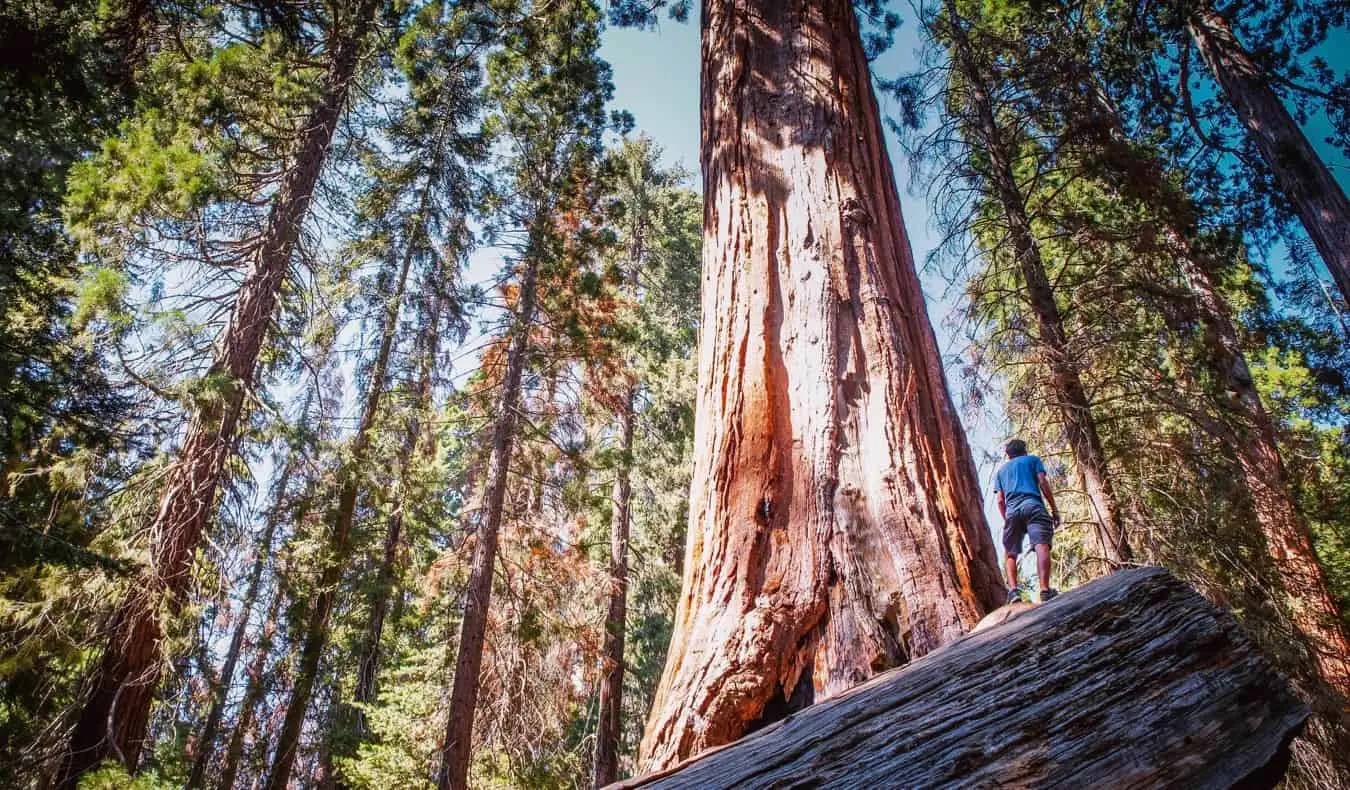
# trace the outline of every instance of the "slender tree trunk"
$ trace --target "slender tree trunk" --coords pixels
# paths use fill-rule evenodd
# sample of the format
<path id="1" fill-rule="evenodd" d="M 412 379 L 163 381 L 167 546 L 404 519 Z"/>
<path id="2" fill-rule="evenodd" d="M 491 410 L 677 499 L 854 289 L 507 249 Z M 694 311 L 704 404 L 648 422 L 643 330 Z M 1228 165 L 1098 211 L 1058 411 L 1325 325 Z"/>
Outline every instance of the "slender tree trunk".
<path id="1" fill-rule="evenodd" d="M 1207 2 L 1200 2 L 1189 16 L 1187 26 L 1202 56 L 1275 177 L 1281 189 L 1294 207 L 1345 299 L 1350 302 L 1350 200 L 1268 82 L 1264 73 L 1238 40 L 1227 20 Z"/>
<path id="2" fill-rule="evenodd" d="M 643 739 L 643 767 L 662 768 L 704 749 L 725 743 L 797 706 L 835 695 L 886 668 L 917 658 L 961 635 L 1005 597 L 970 452 L 950 398 L 907 238 L 856 17 L 847 1 L 709 0 L 703 4 L 702 147 L 705 205 L 704 273 L 695 464 L 683 587 L 668 658 Z"/>
<path id="3" fill-rule="evenodd" d="M 409 418 L 403 440 L 403 460 L 392 496 L 394 509 L 389 518 L 375 588 L 371 594 L 365 634 L 358 662 L 358 674 L 354 691 L 354 701 L 363 705 L 375 701 L 382 635 L 392 593 L 397 566 L 398 547 L 401 539 L 405 514 L 406 479 L 414 459 L 420 452 L 430 452 L 433 441 L 423 441 L 423 431 L 417 414 L 431 406 L 431 377 L 439 347 L 439 302 L 432 309 L 427 341 L 419 374 L 414 415 Z M 364 714 L 358 714 L 358 731 L 365 733 Z"/>
<path id="4" fill-rule="evenodd" d="M 497 416 L 493 429 L 481 519 L 475 534 L 475 543 L 462 617 L 446 733 L 437 781 L 438 790 L 467 790 L 473 731 L 485 635 L 500 527 L 520 404 L 523 375 L 528 361 L 529 339 L 535 316 L 538 260 L 538 245 L 531 243 L 521 276 L 518 305 L 508 352 Z"/>
<path id="5" fill-rule="evenodd" d="M 983 72 L 974 61 L 971 45 L 953 0 L 946 4 L 955 67 L 963 78 L 970 110 L 975 114 L 978 145 L 989 158 L 988 178 L 1008 226 L 1030 305 L 1038 323 L 1040 346 L 1046 355 L 1051 374 L 1051 384 L 1066 436 L 1082 479 L 1097 525 L 1099 542 L 1110 565 L 1119 566 L 1133 557 L 1121 517 L 1123 512 L 1114 488 L 1088 397 L 1071 352 L 1063 321 L 1028 214 L 1024 195 L 1016 182 L 1007 140 L 997 121 Z"/>
<path id="6" fill-rule="evenodd" d="M 218 483 L 233 445 L 246 394 L 252 389 L 256 365 L 297 240 L 357 68 L 361 43 L 373 17 L 374 2 L 365 2 L 349 28 L 334 31 L 332 55 L 320 100 L 305 124 L 294 160 L 285 173 L 218 348 L 208 376 L 224 379 L 227 389 L 224 397 L 199 408 L 191 417 L 177 463 L 170 474 L 151 528 L 151 559 L 147 569 L 111 620 L 109 642 L 59 772 L 58 786 L 73 788 L 81 775 L 106 758 L 114 758 L 133 771 L 138 762 L 159 677 L 163 636 L 157 610 L 166 599 L 173 613 L 181 609 L 188 590 L 195 553 L 214 510 Z"/>
<path id="7" fill-rule="evenodd" d="M 371 368 L 369 381 L 360 419 L 351 443 L 349 461 L 344 465 L 331 534 L 328 543 L 328 558 L 320 575 L 314 602 L 308 617 L 295 674 L 295 681 L 277 746 L 276 756 L 267 781 L 268 790 L 283 790 L 289 782 L 298 750 L 299 740 L 330 633 L 329 622 L 351 549 L 351 535 L 362 474 L 381 400 L 387 388 L 388 370 L 402 302 L 416 246 L 410 242 L 402 258 L 393 294 L 386 300 L 379 346 Z M 422 211 L 427 207 L 424 195 Z"/>
<path id="8" fill-rule="evenodd" d="M 198 752 L 186 785 L 191 788 L 203 787 L 206 773 L 214 755 L 216 738 L 234 676 L 236 666 L 243 644 L 252 612 L 261 587 L 263 572 L 270 558 L 274 534 L 279 520 L 293 466 L 293 457 L 288 457 L 277 481 L 277 495 L 271 510 L 267 515 L 262 535 L 256 548 L 257 554 L 255 558 L 244 597 L 241 602 L 241 611 L 228 648 L 210 710 L 198 743 Z"/>
<path id="9" fill-rule="evenodd" d="M 221 790 L 232 790 L 244 751 L 246 734 L 252 729 L 257 709 L 267 692 L 269 686 L 266 668 L 273 641 L 275 622 L 278 616 L 283 596 L 278 590 L 274 595 L 263 623 L 252 661 L 246 671 L 248 680 L 238 716 L 230 736 L 224 759 L 219 781 L 215 786 Z M 189 787 L 204 787 L 205 783 Z"/>
<path id="10" fill-rule="evenodd" d="M 618 779 L 618 743 L 621 732 L 621 719 L 628 581 L 628 549 L 631 515 L 631 463 L 634 441 L 636 387 L 630 386 L 625 396 L 621 433 L 621 458 L 614 487 L 611 532 L 610 586 L 603 650 L 605 674 L 602 680 L 594 762 L 594 787 L 598 788 L 612 783 Z"/>

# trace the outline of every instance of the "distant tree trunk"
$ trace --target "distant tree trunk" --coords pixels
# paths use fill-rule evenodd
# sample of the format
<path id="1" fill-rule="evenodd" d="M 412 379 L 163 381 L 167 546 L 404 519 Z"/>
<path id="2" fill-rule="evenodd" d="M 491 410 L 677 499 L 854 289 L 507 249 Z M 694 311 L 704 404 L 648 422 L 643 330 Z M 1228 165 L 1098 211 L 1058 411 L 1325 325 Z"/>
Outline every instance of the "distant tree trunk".
<path id="1" fill-rule="evenodd" d="M 646 769 L 666 767 L 698 751 L 725 743 L 802 705 L 835 695 L 888 667 L 905 663 L 957 638 L 1005 598 L 972 459 L 945 383 L 942 365 L 908 242 L 857 21 L 849 1 L 709 0 L 703 4 L 702 147 L 705 205 L 704 273 L 695 461 L 683 585 L 666 666 L 643 738 L 642 761 Z"/>
<path id="2" fill-rule="evenodd" d="M 257 709 L 267 692 L 269 685 L 266 668 L 273 641 L 274 627 L 283 597 L 279 589 L 274 595 L 265 619 L 261 625 L 260 634 L 254 653 L 253 659 L 247 670 L 247 685 L 238 716 L 231 733 L 217 787 L 221 790 L 232 790 L 243 755 L 246 735 L 252 729 Z M 205 787 L 204 783 L 188 787 Z"/>
<path id="3" fill-rule="evenodd" d="M 250 617 L 261 587 L 263 572 L 270 559 L 273 540 L 293 466 L 293 458 L 288 458 L 278 478 L 276 499 L 271 510 L 267 515 L 262 535 L 255 549 L 256 554 L 239 615 L 220 673 L 218 687 L 215 691 L 210 710 L 198 742 L 198 751 L 187 782 L 188 787 L 203 787 L 205 775 L 214 755 L 216 738 L 234 676 L 235 669 L 247 631 Z"/>
<path id="4" fill-rule="evenodd" d="M 621 730 L 621 719 L 628 581 L 628 548 L 631 514 L 631 462 L 634 443 L 636 387 L 630 386 L 625 395 L 621 420 L 621 458 L 614 487 L 611 526 L 611 547 L 610 574 L 603 658 L 605 673 L 602 680 L 594 762 L 594 785 L 597 789 L 618 779 L 618 743 Z"/>
<path id="5" fill-rule="evenodd" d="M 215 497 L 222 471 L 233 446 L 246 395 L 252 389 L 256 365 L 301 228 L 358 66 L 361 43 L 373 20 L 374 2 L 364 2 L 348 28 L 333 31 L 331 58 L 320 99 L 303 128 L 296 153 L 273 200 L 270 213 L 228 320 L 207 378 L 223 380 L 226 390 L 219 400 L 206 399 L 190 419 L 182 449 L 166 484 L 151 530 L 151 562 L 111 620 L 109 642 L 59 772 L 58 786 L 73 789 L 82 774 L 106 758 L 115 758 L 130 770 L 135 770 L 146 735 L 151 705 L 159 682 L 162 632 L 158 617 L 159 604 L 167 599 L 172 612 L 180 609 L 187 594 L 195 552 L 215 508 Z"/>
<path id="6" fill-rule="evenodd" d="M 402 462 L 392 495 L 393 509 L 387 524 L 382 555 L 375 586 L 370 596 L 367 622 L 358 661 L 358 674 L 354 691 L 354 699 L 359 705 L 375 701 L 380 645 L 397 567 L 398 548 L 401 538 L 405 515 L 406 478 L 417 454 L 431 452 L 434 441 L 423 441 L 423 430 L 417 414 L 431 406 L 431 377 L 439 347 L 439 303 L 432 308 L 415 398 L 414 413 L 407 421 L 403 444 Z M 364 714 L 358 714 L 358 731 L 365 732 Z"/>
<path id="7" fill-rule="evenodd" d="M 1189 16 L 1187 26 L 1203 58 L 1274 175 L 1281 189 L 1292 204 L 1345 299 L 1350 302 L 1350 200 L 1268 82 L 1266 76 L 1238 40 L 1227 20 L 1207 2 L 1200 2 Z"/>
<path id="8" fill-rule="evenodd" d="M 499 535 L 521 400 L 522 380 L 528 360 L 530 335 L 535 319 L 539 245 L 532 240 L 520 275 L 519 294 L 491 440 L 490 458 L 483 492 L 481 517 L 474 535 L 475 543 L 462 617 L 443 753 L 437 779 L 438 790 L 467 790 L 473 731 L 485 635 Z"/>
<path id="9" fill-rule="evenodd" d="M 309 615 L 295 672 L 295 682 L 277 745 L 276 757 L 267 781 L 268 790 L 283 790 L 288 784 L 298 750 L 299 740 L 330 631 L 329 621 L 351 550 L 351 535 L 364 465 L 382 398 L 387 389 L 388 370 L 402 302 L 416 246 L 410 242 L 402 257 L 393 293 L 386 299 L 379 346 L 372 364 L 360 419 L 351 443 L 350 458 L 343 469 L 332 530 L 328 540 L 329 558 L 320 575 L 314 602 Z M 425 196 L 422 211 L 426 208 Z"/>
<path id="10" fill-rule="evenodd" d="M 984 71 L 975 63 L 967 33 L 953 1 L 947 0 L 946 8 L 953 52 L 953 64 L 963 78 L 970 110 L 976 115 L 977 147 L 989 157 L 988 178 L 1008 226 L 1027 295 L 1039 328 L 1039 343 L 1046 356 L 1051 375 L 1051 385 L 1064 430 L 1096 520 L 1100 543 L 1111 566 L 1123 565 L 1133 557 L 1122 520 L 1123 511 L 1117 497 L 1089 400 L 1069 345 L 1062 318 L 1029 217 L 1024 196 L 1014 174 L 1009 143 L 996 118 Z"/>

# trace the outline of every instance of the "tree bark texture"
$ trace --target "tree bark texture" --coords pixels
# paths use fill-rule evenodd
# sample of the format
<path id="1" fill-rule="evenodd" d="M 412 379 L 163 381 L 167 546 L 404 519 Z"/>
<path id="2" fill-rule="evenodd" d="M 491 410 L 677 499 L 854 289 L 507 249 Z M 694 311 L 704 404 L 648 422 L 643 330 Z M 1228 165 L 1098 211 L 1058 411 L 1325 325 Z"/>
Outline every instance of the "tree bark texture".
<path id="1" fill-rule="evenodd" d="M 1038 323 L 1038 343 L 1047 359 L 1057 409 L 1097 525 L 1098 539 L 1108 563 L 1117 568 L 1133 557 L 1122 519 L 1123 510 L 1116 494 L 1090 402 L 1069 345 L 1069 341 L 1027 209 L 1026 200 L 1014 174 L 1009 143 L 996 117 L 983 70 L 975 63 L 969 39 L 953 1 L 946 4 L 953 54 L 953 64 L 963 79 L 967 102 L 974 116 L 977 144 L 989 158 L 988 178 L 993 194 L 1006 220 L 1028 301 Z"/>
<path id="2" fill-rule="evenodd" d="M 267 660 L 271 652 L 275 624 L 284 595 L 278 590 L 274 595 L 267 615 L 262 624 L 260 635 L 247 671 L 247 682 L 245 692 L 240 704 L 240 710 L 231 733 L 218 783 L 214 785 L 221 790 L 232 790 L 244 752 L 245 738 L 253 726 L 258 707 L 267 693 L 270 684 L 266 671 Z M 195 788 L 207 785 L 188 785 Z"/>
<path id="3" fill-rule="evenodd" d="M 1292 204 L 1345 299 L 1350 303 L 1350 200 L 1325 163 L 1318 155 L 1261 70 L 1239 41 L 1227 20 L 1208 3 L 1199 3 L 1188 19 L 1187 27 L 1201 54 L 1287 198 Z"/>
<path id="4" fill-rule="evenodd" d="M 1135 568 L 1102 578 L 995 626 L 970 635 L 906 667 L 888 672 L 836 699 L 804 710 L 774 726 L 666 772 L 622 783 L 615 788 L 739 788 L 824 787 L 836 788 L 1101 787 L 1271 788 L 1283 777 L 1290 740 L 1299 732 L 1309 712 L 1227 613 L 1206 602 L 1197 592 L 1159 568 Z"/>
<path id="5" fill-rule="evenodd" d="M 631 514 L 631 471 L 634 440 L 636 387 L 630 387 L 625 396 L 621 432 L 621 458 L 614 487 L 611 527 L 610 587 L 603 648 L 604 674 L 601 683 L 594 763 L 594 786 L 601 787 L 615 781 L 618 775 L 618 749 L 621 730 L 621 720 L 628 582 L 628 548 Z"/>
<path id="6" fill-rule="evenodd" d="M 209 400 L 191 416 L 177 463 L 171 471 L 150 531 L 151 559 L 148 567 L 111 620 L 109 640 L 59 773 L 58 786 L 72 789 L 82 774 L 110 757 L 134 771 L 146 736 L 151 705 L 159 682 L 163 635 L 159 618 L 159 603 L 167 602 L 172 612 L 180 609 L 188 591 L 195 554 L 213 512 L 221 474 L 232 450 L 246 395 L 253 388 L 256 365 L 310 202 L 357 69 L 362 41 L 373 20 L 375 3 L 363 2 L 347 28 L 334 31 L 331 57 L 321 97 L 304 126 L 294 160 L 285 173 L 221 338 L 207 378 L 224 380 L 226 391 L 221 400 Z"/>
<path id="7" fill-rule="evenodd" d="M 401 259 L 393 293 L 387 297 L 381 328 L 380 342 L 373 360 L 359 422 L 351 441 L 350 456 L 343 470 L 332 527 L 328 542 L 328 556 L 320 575 L 313 605 L 310 611 L 295 673 L 295 682 L 278 742 L 276 756 L 266 784 L 269 790 L 284 790 L 290 779 L 310 701 L 330 632 L 329 621 L 351 552 L 351 538 L 363 469 L 381 402 L 387 388 L 388 371 L 402 303 L 413 258 L 414 245 L 410 243 Z"/>
<path id="8" fill-rule="evenodd" d="M 203 787 L 207 769 L 214 756 L 216 739 L 252 613 L 261 587 L 263 572 L 271 557 L 272 545 L 293 467 L 293 458 L 288 458 L 278 478 L 276 500 L 266 518 L 262 535 L 255 549 L 256 553 L 239 614 L 239 619 L 232 634 L 210 709 L 198 742 L 198 751 L 187 782 L 187 787 Z"/>
<path id="9" fill-rule="evenodd" d="M 468 775 L 471 756 L 472 736 L 495 562 L 521 398 L 522 382 L 530 350 L 529 337 L 535 320 L 538 267 L 538 245 L 531 244 L 521 272 L 517 308 L 508 351 L 497 416 L 493 427 L 481 518 L 474 535 L 475 542 L 461 623 L 442 759 L 437 778 L 437 790 L 468 790 Z"/>
<path id="10" fill-rule="evenodd" d="M 1004 597 L 970 452 L 952 403 L 907 239 L 856 19 L 849 1 L 710 0 L 703 5 L 702 146 L 705 204 L 704 273 L 694 471 L 684 579 L 668 659 L 643 740 L 642 762 L 655 769 L 731 740 L 789 708 L 836 695 L 886 668 L 905 663 L 959 637 Z"/>

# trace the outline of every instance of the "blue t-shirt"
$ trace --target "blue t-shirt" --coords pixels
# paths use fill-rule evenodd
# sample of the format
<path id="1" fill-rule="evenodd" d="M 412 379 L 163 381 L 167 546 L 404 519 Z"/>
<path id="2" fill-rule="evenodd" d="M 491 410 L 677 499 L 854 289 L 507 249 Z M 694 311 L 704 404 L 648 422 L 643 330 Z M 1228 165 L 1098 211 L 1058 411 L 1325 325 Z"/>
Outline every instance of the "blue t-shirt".
<path id="1" fill-rule="evenodd" d="M 996 475 L 994 490 L 1004 492 L 1007 509 L 1014 510 L 1033 503 L 1043 505 L 1038 479 L 1038 476 L 1046 471 L 1040 458 L 1034 455 L 1024 455 L 1011 459 L 1000 468 Z"/>

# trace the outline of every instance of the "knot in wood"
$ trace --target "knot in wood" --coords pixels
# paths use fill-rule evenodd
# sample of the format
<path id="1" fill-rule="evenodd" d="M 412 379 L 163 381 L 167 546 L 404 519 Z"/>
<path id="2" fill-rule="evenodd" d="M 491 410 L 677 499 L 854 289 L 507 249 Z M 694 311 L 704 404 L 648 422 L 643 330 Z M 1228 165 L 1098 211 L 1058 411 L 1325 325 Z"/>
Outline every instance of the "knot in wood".
<path id="1" fill-rule="evenodd" d="M 870 227 L 874 221 L 860 200 L 854 197 L 849 197 L 842 204 L 842 215 L 846 225 L 854 227 Z"/>

